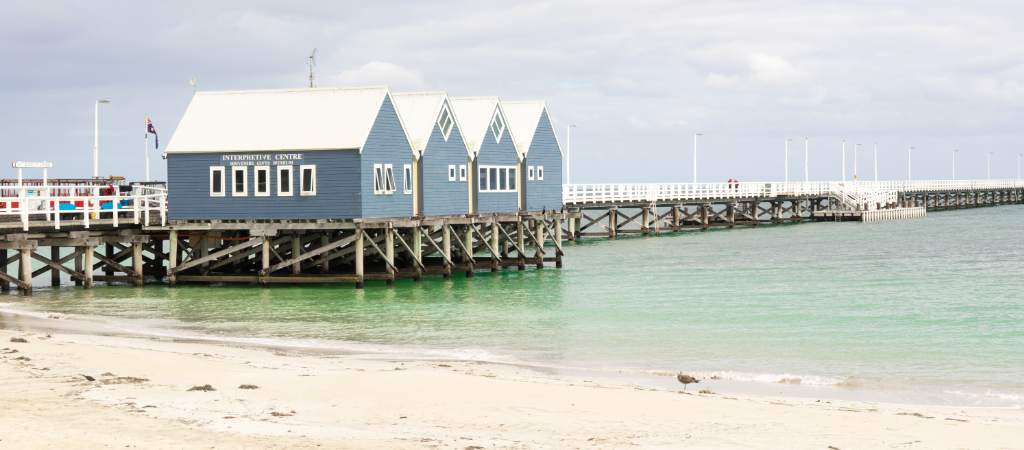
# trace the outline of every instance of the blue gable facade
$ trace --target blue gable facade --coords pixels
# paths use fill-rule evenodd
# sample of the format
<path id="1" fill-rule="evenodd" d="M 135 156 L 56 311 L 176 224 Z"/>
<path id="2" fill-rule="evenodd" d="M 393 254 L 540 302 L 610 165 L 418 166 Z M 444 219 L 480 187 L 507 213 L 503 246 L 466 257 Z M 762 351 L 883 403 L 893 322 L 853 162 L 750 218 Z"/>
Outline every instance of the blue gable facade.
<path id="1" fill-rule="evenodd" d="M 414 216 L 413 194 L 405 192 L 406 180 L 405 165 L 413 165 L 413 154 L 411 145 L 389 95 L 386 95 L 360 156 L 360 177 L 362 213 L 361 218 L 372 218 L 409 217 Z M 396 190 L 390 194 L 374 194 L 374 164 L 392 164 Z M 408 180 L 411 188 L 412 180 Z"/>
<path id="2" fill-rule="evenodd" d="M 488 128 L 476 156 L 478 168 L 473 189 L 477 191 L 477 213 L 481 214 L 494 213 L 507 213 L 519 211 L 519 204 L 518 189 L 515 192 L 491 192 L 481 187 L 484 182 L 490 183 L 491 166 L 518 168 L 519 162 L 518 155 L 507 125 L 506 125 L 496 143 L 493 132 Z M 488 173 L 486 179 L 483 177 L 485 169 Z M 517 189 L 520 183 L 516 182 Z M 521 179 L 517 175 L 516 180 Z"/>
<path id="3" fill-rule="evenodd" d="M 562 195 L 562 155 L 553 129 L 546 110 L 544 110 L 539 121 L 524 164 L 528 168 L 533 167 L 535 171 L 534 180 L 526 180 L 526 209 L 530 211 L 549 210 L 557 210 L 563 208 Z M 544 180 L 537 180 L 536 173 L 536 167 L 543 167 Z"/>
<path id="4" fill-rule="evenodd" d="M 423 214 L 427 216 L 460 215 L 469 213 L 469 168 L 468 155 L 461 131 L 457 123 L 453 123 L 447 142 L 445 140 L 441 129 L 435 120 L 427 146 L 421 159 L 423 166 L 423 191 L 424 207 Z M 455 166 L 456 171 L 455 182 L 449 179 L 449 166 Z M 467 172 L 465 177 L 460 177 L 463 167 Z M 445 106 L 450 107 L 445 100 Z"/>

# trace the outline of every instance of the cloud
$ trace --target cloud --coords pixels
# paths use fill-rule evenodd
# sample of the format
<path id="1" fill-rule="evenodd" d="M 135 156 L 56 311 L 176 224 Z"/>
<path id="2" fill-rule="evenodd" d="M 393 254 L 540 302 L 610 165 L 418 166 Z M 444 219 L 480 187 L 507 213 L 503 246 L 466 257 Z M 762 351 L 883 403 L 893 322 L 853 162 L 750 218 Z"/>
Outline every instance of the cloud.
<path id="1" fill-rule="evenodd" d="M 345 70 L 339 75 L 330 78 L 333 85 L 345 86 L 387 85 L 394 91 L 419 91 L 428 89 L 428 85 L 425 81 L 424 76 L 419 70 L 411 70 L 395 64 L 379 61 L 372 61 L 355 70 Z"/>
<path id="2" fill-rule="evenodd" d="M 998 81 L 990 77 L 983 77 L 975 80 L 973 87 L 976 94 L 983 97 L 992 98 L 1004 101 L 1016 101 L 1024 98 L 1024 85 L 1014 80 L 1009 80 L 1000 85 Z"/>
<path id="3" fill-rule="evenodd" d="M 646 81 L 640 83 L 623 77 L 618 77 L 600 82 L 597 86 L 601 93 L 608 96 L 654 97 L 658 96 L 665 95 L 664 87 L 657 83 Z"/>
<path id="4" fill-rule="evenodd" d="M 757 84 L 768 85 L 783 85 L 799 83 L 807 79 L 806 75 L 780 56 L 758 53 L 751 56 L 750 60 L 751 80 Z"/>

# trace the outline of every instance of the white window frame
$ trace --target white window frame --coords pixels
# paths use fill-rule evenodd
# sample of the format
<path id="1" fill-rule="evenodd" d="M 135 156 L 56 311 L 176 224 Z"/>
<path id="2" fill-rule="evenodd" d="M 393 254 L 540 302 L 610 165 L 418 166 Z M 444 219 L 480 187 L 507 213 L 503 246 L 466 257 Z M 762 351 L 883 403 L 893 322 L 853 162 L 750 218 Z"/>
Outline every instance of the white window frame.
<path id="1" fill-rule="evenodd" d="M 454 118 L 450 110 L 446 104 L 442 109 L 437 122 L 445 141 L 447 141 L 451 133 L 454 128 Z M 447 131 L 445 130 L 444 119 L 447 119 Z"/>
<path id="2" fill-rule="evenodd" d="M 460 165 L 458 166 L 459 174 L 459 181 L 466 181 L 467 179 L 468 172 L 467 167 L 467 165 Z"/>
<path id="3" fill-rule="evenodd" d="M 255 166 L 254 171 L 254 196 L 263 197 L 270 196 L 272 181 L 270 174 L 270 166 Z M 265 188 L 266 188 L 265 192 L 259 192 L 259 175 L 261 172 L 265 173 L 266 181 Z"/>
<path id="4" fill-rule="evenodd" d="M 480 175 L 478 184 L 479 192 L 484 193 L 511 193 L 518 192 L 519 180 L 515 178 L 518 174 L 518 167 L 514 165 L 509 166 L 503 165 L 482 165 L 478 168 L 485 173 Z M 505 189 L 501 189 L 501 181 L 499 178 L 495 189 L 490 189 L 490 170 L 495 170 L 496 175 L 500 177 L 501 170 L 505 168 Z M 510 188 L 513 184 L 517 188 Z"/>
<path id="5" fill-rule="evenodd" d="M 527 171 L 527 180 L 530 181 L 534 180 L 535 168 L 534 166 L 528 166 Z"/>
<path id="6" fill-rule="evenodd" d="M 247 185 L 248 166 L 231 166 L 232 178 L 232 197 L 243 197 L 248 196 L 248 183 Z M 240 193 L 236 191 L 237 185 L 236 176 L 240 171 L 242 175 L 242 192 Z"/>
<path id="7" fill-rule="evenodd" d="M 391 164 L 384 164 L 384 170 L 385 192 L 386 195 L 391 195 L 396 191 L 395 176 L 394 178 L 393 165 Z"/>
<path id="8" fill-rule="evenodd" d="M 536 180 L 541 181 L 544 179 L 543 173 L 544 171 L 543 166 L 536 166 L 537 170 L 536 175 Z"/>
<path id="9" fill-rule="evenodd" d="M 374 195 L 381 195 L 385 193 L 385 185 L 383 168 L 383 164 L 374 164 L 372 177 L 373 181 L 373 189 Z"/>
<path id="10" fill-rule="evenodd" d="M 277 192 L 277 196 L 294 196 L 294 170 L 292 165 L 282 165 L 277 167 L 277 179 L 275 184 Z M 287 192 L 281 190 L 282 183 L 281 183 L 283 171 L 288 173 L 288 182 L 287 186 L 288 190 Z"/>
<path id="11" fill-rule="evenodd" d="M 316 170 L 316 165 L 300 165 L 299 178 L 300 196 L 316 196 L 317 181 Z M 311 190 L 305 190 L 305 170 L 311 170 L 310 178 L 312 179 L 310 184 Z"/>
<path id="12" fill-rule="evenodd" d="M 412 164 L 404 164 L 403 167 L 403 185 L 405 194 L 412 194 L 413 190 L 413 179 Z"/>
<path id="13" fill-rule="evenodd" d="M 209 189 L 211 197 L 225 197 L 226 193 L 225 182 L 226 184 L 225 167 L 223 166 L 210 166 L 210 185 Z M 214 191 L 214 172 L 220 172 L 220 192 L 218 193 Z"/>
<path id="14" fill-rule="evenodd" d="M 494 115 L 490 123 L 490 128 L 497 142 L 501 143 L 500 142 L 500 138 L 502 134 L 506 127 L 504 121 L 501 117 L 500 110 L 496 110 Z M 495 129 L 496 124 L 499 126 Z"/>
<path id="15" fill-rule="evenodd" d="M 448 181 L 456 181 L 457 179 L 456 165 L 448 165 Z"/>

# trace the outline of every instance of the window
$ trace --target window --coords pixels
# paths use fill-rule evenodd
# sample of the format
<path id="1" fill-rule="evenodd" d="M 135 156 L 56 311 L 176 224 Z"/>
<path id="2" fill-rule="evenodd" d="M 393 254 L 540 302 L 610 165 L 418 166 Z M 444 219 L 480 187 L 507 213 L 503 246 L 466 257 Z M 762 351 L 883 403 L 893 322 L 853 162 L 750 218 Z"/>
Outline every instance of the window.
<path id="1" fill-rule="evenodd" d="M 223 197 L 225 196 L 224 176 L 224 166 L 218 167 L 210 167 L 210 196 Z"/>
<path id="2" fill-rule="evenodd" d="M 269 196 L 270 194 L 269 186 L 270 182 L 269 170 L 269 166 L 263 166 L 261 167 L 255 167 L 255 196 Z"/>
<path id="3" fill-rule="evenodd" d="M 385 186 L 385 193 L 389 195 L 393 194 L 396 189 L 394 173 L 393 172 L 393 165 L 389 164 L 384 164 Z"/>
<path id="4" fill-rule="evenodd" d="M 459 181 L 466 181 L 467 179 L 467 166 L 465 165 L 460 165 L 459 168 Z"/>
<path id="5" fill-rule="evenodd" d="M 374 164 L 374 194 L 377 195 L 383 194 L 385 190 L 385 184 L 383 170 L 383 165 L 379 164 Z"/>
<path id="6" fill-rule="evenodd" d="M 456 166 L 454 165 L 449 165 L 448 168 L 448 177 L 449 181 L 456 181 Z"/>
<path id="7" fill-rule="evenodd" d="M 442 132 L 445 141 L 447 141 L 451 130 L 453 126 L 453 121 L 452 116 L 447 106 L 442 109 L 438 122 L 438 124 Z"/>
<path id="8" fill-rule="evenodd" d="M 300 184 L 301 188 L 300 195 L 305 196 L 316 196 L 316 165 L 300 165 Z"/>
<path id="9" fill-rule="evenodd" d="M 292 172 L 293 166 L 278 166 L 277 170 L 278 174 L 277 196 L 292 196 L 293 192 L 292 185 L 293 185 Z"/>
<path id="10" fill-rule="evenodd" d="M 412 194 L 413 188 L 413 184 L 412 165 L 408 164 L 403 166 L 404 178 L 404 194 Z"/>
<path id="11" fill-rule="evenodd" d="M 516 179 L 517 169 L 515 166 L 480 166 L 480 180 L 479 184 L 481 192 L 515 192 L 517 185 Z"/>
<path id="12" fill-rule="evenodd" d="M 247 196 L 247 166 L 232 167 L 232 174 L 233 196 Z"/>
<path id="13" fill-rule="evenodd" d="M 529 166 L 527 172 L 527 179 L 530 180 L 534 180 L 535 176 L 535 170 L 534 166 Z"/>
<path id="14" fill-rule="evenodd" d="M 536 179 L 539 180 L 543 180 L 544 178 L 544 170 L 543 166 L 537 166 L 536 169 Z"/>
<path id="15" fill-rule="evenodd" d="M 497 110 L 493 119 L 492 118 L 491 129 L 496 141 L 499 141 L 505 126 L 498 111 Z"/>

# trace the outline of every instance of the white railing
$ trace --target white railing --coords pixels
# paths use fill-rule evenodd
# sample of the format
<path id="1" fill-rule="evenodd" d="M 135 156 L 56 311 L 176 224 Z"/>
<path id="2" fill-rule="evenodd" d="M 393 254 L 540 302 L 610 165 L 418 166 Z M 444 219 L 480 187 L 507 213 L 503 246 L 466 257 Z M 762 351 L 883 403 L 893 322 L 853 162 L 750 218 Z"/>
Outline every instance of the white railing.
<path id="1" fill-rule="evenodd" d="M 115 191 L 106 195 L 101 195 L 109 186 L 42 186 L 13 185 L 0 187 L 0 218 L 16 217 L 26 232 L 31 223 L 50 222 L 55 229 L 60 229 L 62 216 L 71 216 L 67 220 L 80 221 L 85 228 L 90 228 L 91 221 L 100 219 L 102 213 L 110 213 L 113 226 L 118 227 L 124 220 L 136 225 L 142 220 L 148 226 L 157 214 L 163 227 L 167 223 L 167 190 L 162 188 L 134 185 L 131 193 L 123 195 L 116 191 L 119 186 L 114 186 Z M 8 219 L 2 222 L 12 222 Z"/>
<path id="2" fill-rule="evenodd" d="M 726 183 L 572 184 L 563 185 L 563 201 L 565 205 L 632 202 L 649 203 L 678 200 L 682 201 L 757 198 L 770 198 L 784 196 L 826 195 L 835 197 L 851 209 L 873 209 L 895 203 L 899 193 L 912 192 L 978 190 L 1024 188 L 1024 180 L 984 180 L 940 181 L 885 181 L 879 182 L 863 181 L 841 182 L 776 182 L 768 183 L 748 182 Z"/>

